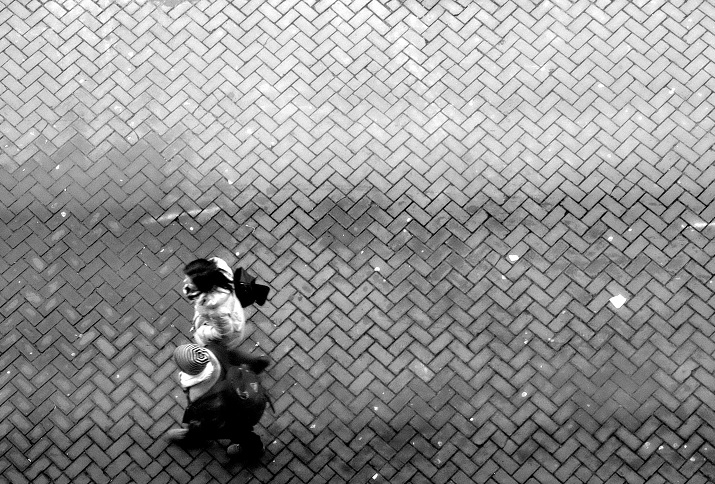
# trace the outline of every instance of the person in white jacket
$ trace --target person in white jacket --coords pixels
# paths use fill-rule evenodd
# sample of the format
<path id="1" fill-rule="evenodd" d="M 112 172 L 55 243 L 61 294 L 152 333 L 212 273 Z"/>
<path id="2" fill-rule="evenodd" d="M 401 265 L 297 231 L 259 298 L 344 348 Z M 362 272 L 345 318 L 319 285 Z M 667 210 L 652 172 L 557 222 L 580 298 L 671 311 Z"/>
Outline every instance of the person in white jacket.
<path id="1" fill-rule="evenodd" d="M 185 266 L 183 271 L 185 275 L 183 292 L 194 305 L 193 327 L 195 343 L 203 346 L 211 342 L 221 342 L 229 339 L 234 346 L 244 340 L 246 323 L 244 310 L 236 295 L 234 288 L 233 272 L 225 261 L 217 257 L 213 257 L 209 259 L 196 259 Z"/>

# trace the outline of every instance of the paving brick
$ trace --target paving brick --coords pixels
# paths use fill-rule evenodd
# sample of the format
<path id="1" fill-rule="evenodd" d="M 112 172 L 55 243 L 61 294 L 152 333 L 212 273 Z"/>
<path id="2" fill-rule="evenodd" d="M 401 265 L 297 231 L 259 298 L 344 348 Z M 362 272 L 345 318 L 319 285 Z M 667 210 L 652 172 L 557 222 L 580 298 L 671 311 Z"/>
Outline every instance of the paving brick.
<path id="1" fill-rule="evenodd" d="M 264 467 L 237 471 L 236 478 L 248 482 L 349 482 L 377 478 L 392 482 L 709 482 L 715 471 L 688 451 L 713 440 L 709 317 L 714 314 L 709 222 L 712 218 L 710 90 L 705 1 L 688 6 L 614 5 L 607 8 L 505 5 L 368 4 L 236 8 L 221 0 L 209 6 L 189 5 L 164 19 L 119 5 L 110 15 L 120 26 L 106 24 L 107 11 L 75 12 L 49 3 L 42 16 L 18 6 L 8 10 L 10 58 L 6 60 L 1 199 L 8 201 L 0 218 L 9 230 L 0 231 L 4 305 L 0 337 L 17 351 L 4 359 L 2 400 L 12 403 L 2 427 L 10 437 L 0 469 L 15 482 L 184 482 L 228 479 L 221 451 L 187 453 L 153 439 L 181 417 L 169 349 L 190 306 L 181 300 L 179 266 L 194 257 L 218 254 L 251 267 L 274 289 L 269 303 L 248 316 L 257 338 L 277 363 L 269 371 L 277 408 L 290 418 L 270 422 L 283 449 Z M 48 459 L 25 466 L 23 453 L 49 415 Z M 123 38 L 113 62 L 86 46 L 113 29 Z M 609 302 L 613 288 L 628 292 L 626 306 L 616 310 Z M 678 441 L 679 453 L 643 450 Z M 33 32 L 38 19 L 52 27 L 53 36 Z M 42 64 L 33 35 L 45 35 Z M 148 28 L 154 36 L 151 55 L 142 39 Z M 228 82 L 240 73 L 240 93 Z"/>

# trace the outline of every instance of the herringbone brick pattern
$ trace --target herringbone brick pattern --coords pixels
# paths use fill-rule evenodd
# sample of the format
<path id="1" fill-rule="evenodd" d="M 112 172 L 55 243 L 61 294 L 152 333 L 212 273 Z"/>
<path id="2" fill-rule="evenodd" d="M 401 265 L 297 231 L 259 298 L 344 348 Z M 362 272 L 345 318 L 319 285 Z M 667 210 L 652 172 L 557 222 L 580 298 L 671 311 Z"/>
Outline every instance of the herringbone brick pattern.
<path id="1" fill-rule="evenodd" d="M 0 1 L 0 481 L 16 483 L 228 482 L 253 483 L 706 483 L 715 481 L 715 261 L 715 80 L 715 6 L 709 1 L 428 0 L 212 1 Z M 188 339 L 191 308 L 180 295 L 181 267 L 192 258 L 215 254 L 248 268 L 274 289 L 267 305 L 249 311 L 252 332 L 248 343 L 275 360 L 266 377 L 276 408 L 258 429 L 268 447 L 261 466 L 246 468 L 227 459 L 220 445 L 185 451 L 158 438 L 181 418 L 184 402 L 175 378 L 172 349 Z"/>

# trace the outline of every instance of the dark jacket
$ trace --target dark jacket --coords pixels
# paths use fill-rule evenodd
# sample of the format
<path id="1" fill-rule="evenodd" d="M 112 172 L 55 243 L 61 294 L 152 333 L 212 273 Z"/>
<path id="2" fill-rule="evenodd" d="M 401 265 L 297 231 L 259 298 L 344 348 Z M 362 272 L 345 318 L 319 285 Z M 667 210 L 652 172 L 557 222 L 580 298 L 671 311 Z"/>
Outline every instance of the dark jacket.
<path id="1" fill-rule="evenodd" d="M 268 357 L 255 357 L 240 350 L 228 348 L 220 344 L 210 343 L 205 347 L 215 355 L 220 365 L 220 374 L 217 382 L 204 394 L 190 402 L 184 414 L 183 421 L 192 430 L 208 438 L 229 438 L 233 435 L 249 430 L 260 420 L 268 399 L 257 375 L 268 366 Z"/>

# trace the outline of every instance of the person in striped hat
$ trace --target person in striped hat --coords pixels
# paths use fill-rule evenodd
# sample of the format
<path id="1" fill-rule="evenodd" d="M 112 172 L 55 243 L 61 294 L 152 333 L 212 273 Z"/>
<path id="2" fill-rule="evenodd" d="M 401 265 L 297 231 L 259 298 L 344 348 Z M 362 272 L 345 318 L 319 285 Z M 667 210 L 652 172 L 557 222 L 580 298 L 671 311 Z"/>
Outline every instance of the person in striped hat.
<path id="1" fill-rule="evenodd" d="M 206 347 L 191 343 L 178 346 L 172 354 L 179 369 L 179 383 L 187 397 L 188 405 L 183 418 L 184 427 L 168 430 L 165 436 L 171 442 L 196 442 L 219 439 L 231 439 L 227 451 L 228 455 L 249 458 L 259 457 L 263 451 L 263 444 L 253 429 L 263 414 L 268 398 L 257 377 L 270 364 L 266 356 L 253 356 L 237 350 L 232 350 L 219 343 L 209 343 Z"/>

